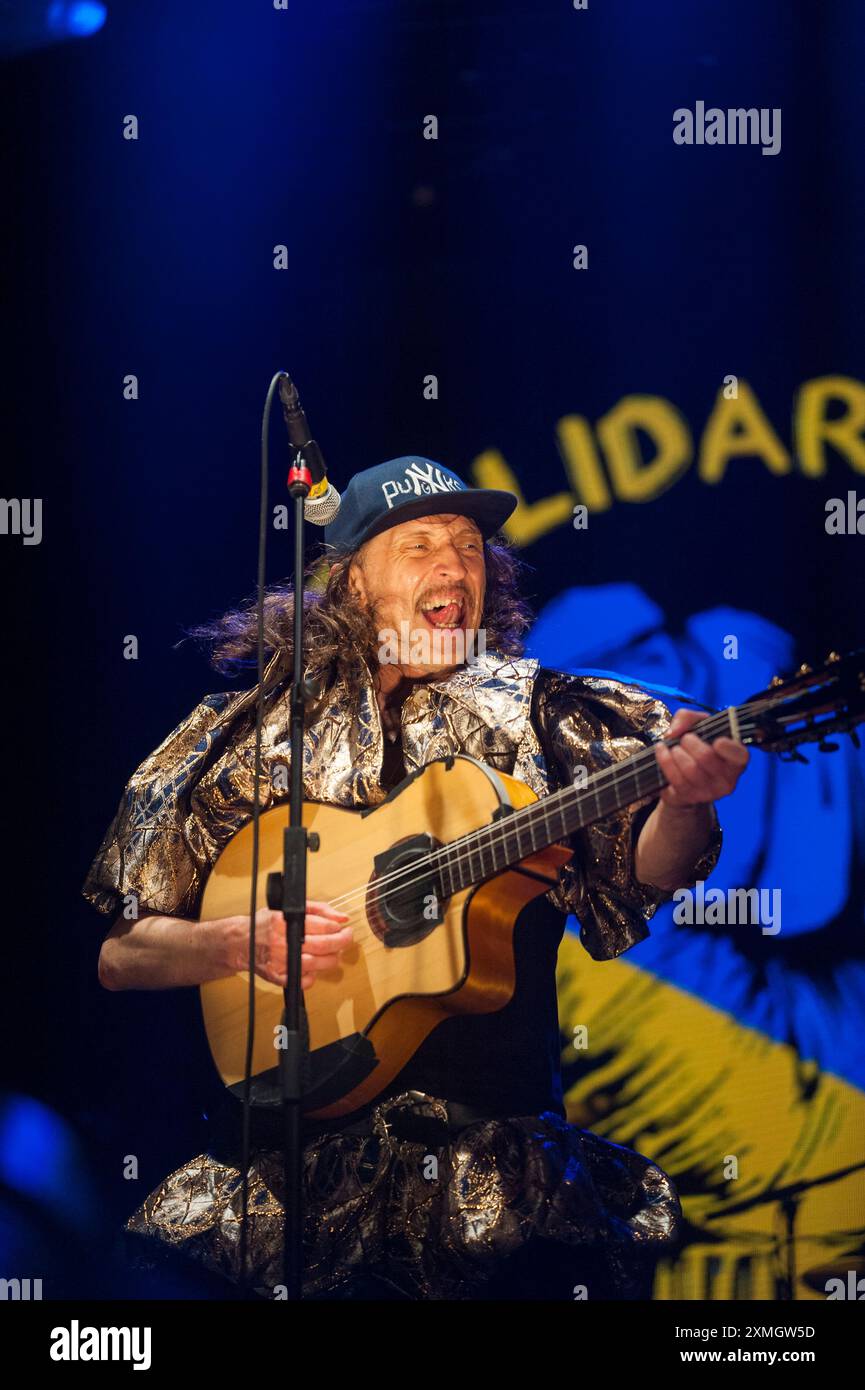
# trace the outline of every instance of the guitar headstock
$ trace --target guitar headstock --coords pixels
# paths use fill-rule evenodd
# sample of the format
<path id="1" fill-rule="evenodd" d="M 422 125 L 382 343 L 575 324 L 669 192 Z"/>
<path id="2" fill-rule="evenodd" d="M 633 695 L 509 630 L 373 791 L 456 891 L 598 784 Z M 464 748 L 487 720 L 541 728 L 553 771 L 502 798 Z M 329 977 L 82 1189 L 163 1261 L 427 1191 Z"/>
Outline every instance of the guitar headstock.
<path id="1" fill-rule="evenodd" d="M 856 747 L 860 746 L 854 727 L 865 720 L 865 647 L 845 654 L 830 653 L 823 667 L 816 670 L 804 665 L 789 679 L 775 677 L 767 688 L 749 699 L 741 709 L 742 741 L 755 744 L 768 752 L 791 752 L 794 759 L 805 761 L 792 751 L 801 743 L 816 742 L 822 751 L 834 751 L 839 745 L 826 743 L 826 735 L 838 732 L 849 732 Z"/>

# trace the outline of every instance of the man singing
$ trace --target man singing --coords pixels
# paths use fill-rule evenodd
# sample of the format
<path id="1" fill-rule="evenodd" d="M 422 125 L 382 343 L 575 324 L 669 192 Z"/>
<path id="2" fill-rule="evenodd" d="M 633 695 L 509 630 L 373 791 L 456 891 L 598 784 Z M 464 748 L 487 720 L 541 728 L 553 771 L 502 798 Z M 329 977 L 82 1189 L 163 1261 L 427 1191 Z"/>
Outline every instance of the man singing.
<path id="1" fill-rule="evenodd" d="M 494 1013 L 454 1016 L 437 1025 L 377 1101 L 337 1122 L 306 1121 L 304 1144 L 305 1298 L 538 1299 L 650 1298 L 655 1263 L 676 1248 L 682 1209 L 670 1178 L 646 1157 L 565 1122 L 554 968 L 568 912 L 576 914 L 587 953 L 602 962 L 640 943 L 657 906 L 713 871 L 722 837 L 713 802 L 733 790 L 749 758 L 743 744 L 723 737 L 707 745 L 692 731 L 706 715 L 669 708 L 633 684 L 543 669 L 521 655 L 530 614 L 517 589 L 517 561 L 496 534 L 517 504 L 509 493 L 468 487 L 455 473 L 426 459 L 405 456 L 356 475 L 325 534 L 328 572 L 321 591 L 310 595 L 303 667 L 322 693 L 306 714 L 304 788 L 306 799 L 347 807 L 377 806 L 406 776 L 436 759 L 462 752 L 525 782 L 541 797 L 651 745 L 667 784 L 662 791 L 575 833 L 556 887 L 525 905 L 513 928 L 517 988 L 507 1005 Z M 252 817 L 256 688 L 208 695 L 133 774 L 83 887 L 89 902 L 116 919 L 100 950 L 99 980 L 111 990 L 191 987 L 248 969 L 248 917 L 197 921 L 205 879 L 224 845 Z M 172 1252 L 235 1284 L 239 1277 L 240 1153 L 234 1100 L 207 1148 L 166 1178 L 129 1219 L 125 1230 L 142 1266 Z M 262 810 L 287 800 L 292 594 L 274 586 L 266 603 L 267 666 L 260 799 Z M 281 1134 L 264 1113 L 257 1115 L 249 1182 L 248 1267 L 254 1292 L 269 1298 L 282 1277 Z M 324 901 L 307 901 L 301 984 L 308 991 L 353 942 L 346 916 Z M 225 673 L 249 663 L 256 649 L 256 612 L 249 606 L 195 632 L 212 642 L 215 667 Z M 282 915 L 261 908 L 257 920 L 255 971 L 280 987 L 287 977 Z"/>

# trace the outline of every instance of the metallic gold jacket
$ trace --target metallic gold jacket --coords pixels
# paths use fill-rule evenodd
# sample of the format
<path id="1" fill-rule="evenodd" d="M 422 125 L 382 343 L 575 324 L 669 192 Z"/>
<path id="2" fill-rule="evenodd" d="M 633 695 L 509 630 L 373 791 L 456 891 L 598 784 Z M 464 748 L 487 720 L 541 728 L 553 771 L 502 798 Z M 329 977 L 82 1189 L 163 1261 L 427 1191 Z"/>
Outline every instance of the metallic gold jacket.
<path id="1" fill-rule="evenodd" d="M 592 774 L 666 734 L 671 717 L 668 707 L 635 685 L 607 678 L 569 675 L 542 668 L 536 660 L 513 658 L 490 651 L 440 681 L 418 682 L 402 708 L 402 750 L 407 773 L 448 754 L 464 752 L 526 782 L 540 797 L 571 780 L 580 765 Z M 225 844 L 252 815 L 256 689 L 207 695 L 132 775 L 82 888 L 86 898 L 103 913 L 116 915 L 129 902 L 138 916 L 153 914 L 196 918 L 207 873 Z M 647 921 L 670 894 L 638 882 L 633 875 L 636 839 L 654 801 L 647 799 L 576 833 L 569 842 L 576 851 L 548 898 L 560 909 L 578 916 L 583 945 L 595 960 L 616 957 L 648 935 Z M 385 739 L 369 670 L 356 703 L 339 680 L 309 712 L 304 742 L 305 798 L 353 808 L 378 804 L 387 794 L 379 783 Z M 266 669 L 260 800 L 262 810 L 287 799 L 290 678 L 283 653 L 275 653 Z M 710 842 L 693 866 L 688 883 L 707 877 L 718 861 L 722 833 L 716 821 Z"/>

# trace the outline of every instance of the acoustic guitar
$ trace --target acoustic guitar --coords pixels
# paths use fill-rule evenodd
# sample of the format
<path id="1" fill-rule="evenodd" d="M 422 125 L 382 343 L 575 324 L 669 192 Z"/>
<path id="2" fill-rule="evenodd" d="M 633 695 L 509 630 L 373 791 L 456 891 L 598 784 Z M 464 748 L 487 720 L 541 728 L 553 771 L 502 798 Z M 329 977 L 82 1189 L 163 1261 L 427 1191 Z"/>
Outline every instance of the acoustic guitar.
<path id="1" fill-rule="evenodd" d="M 321 1120 L 345 1115 L 374 1099 L 389 1084 L 437 1024 L 456 1014 L 493 1012 L 507 1005 L 515 990 L 513 927 L 524 904 L 550 889 L 574 851 L 560 842 L 577 830 L 661 790 L 666 785 L 651 745 L 576 784 L 539 798 L 525 784 L 463 754 L 434 761 L 401 782 L 380 805 L 358 811 L 308 801 L 303 808 L 303 825 L 318 837 L 318 849 L 308 856 L 307 897 L 328 901 L 349 914 L 355 937 L 336 968 L 320 974 L 304 997 L 309 1033 L 309 1067 L 302 1109 Z M 705 719 L 695 731 L 706 742 L 724 735 L 804 762 L 797 745 L 812 741 L 828 752 L 827 734 L 846 730 L 859 747 L 855 726 L 865 718 L 865 648 L 841 657 L 833 652 L 818 672 L 803 666 L 791 680 L 775 679 L 762 693 Z M 210 1050 L 224 1082 L 237 1096 L 242 1092 L 247 1044 L 249 976 L 245 971 L 201 986 L 201 1000 Z M 210 871 L 201 904 L 201 920 L 248 913 L 251 889 L 252 821 L 227 843 Z M 255 975 L 252 1100 L 271 1101 L 276 1092 L 278 1042 L 283 1014 L 283 990 Z M 258 902 L 264 905 L 268 874 L 281 871 L 287 803 L 259 815 Z"/>

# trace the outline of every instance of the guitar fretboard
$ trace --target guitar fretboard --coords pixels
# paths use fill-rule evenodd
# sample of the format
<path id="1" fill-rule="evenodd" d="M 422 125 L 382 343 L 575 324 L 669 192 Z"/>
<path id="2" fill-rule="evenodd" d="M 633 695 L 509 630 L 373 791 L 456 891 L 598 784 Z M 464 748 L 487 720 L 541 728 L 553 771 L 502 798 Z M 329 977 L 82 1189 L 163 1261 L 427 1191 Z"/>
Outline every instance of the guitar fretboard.
<path id="1" fill-rule="evenodd" d="M 485 880 L 509 866 L 644 797 L 658 792 L 667 784 L 651 744 L 623 760 L 593 774 L 583 787 L 565 787 L 518 811 L 507 812 L 491 825 L 440 848 L 434 856 L 441 876 L 442 892 L 447 896 Z M 723 735 L 738 738 L 751 726 L 748 705 L 727 709 L 705 720 L 694 731 L 705 743 Z M 672 748 L 678 739 L 664 740 Z"/>

